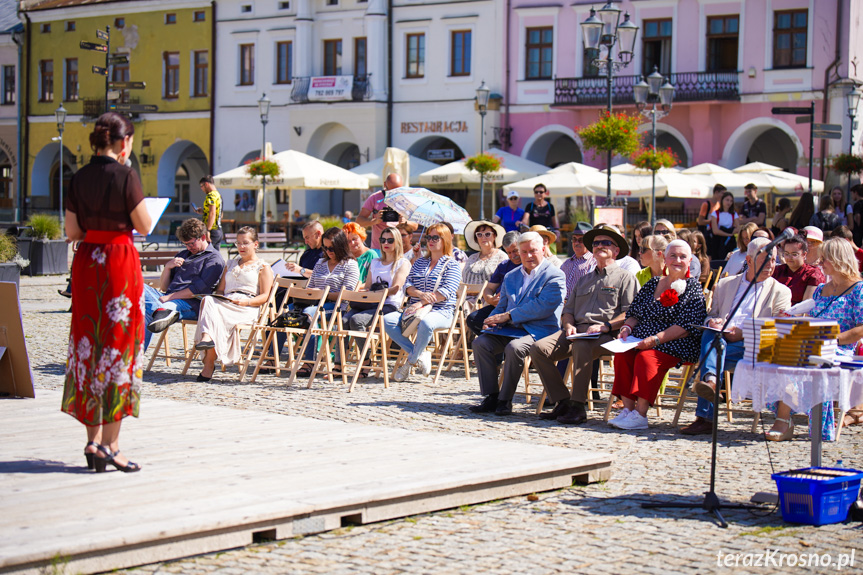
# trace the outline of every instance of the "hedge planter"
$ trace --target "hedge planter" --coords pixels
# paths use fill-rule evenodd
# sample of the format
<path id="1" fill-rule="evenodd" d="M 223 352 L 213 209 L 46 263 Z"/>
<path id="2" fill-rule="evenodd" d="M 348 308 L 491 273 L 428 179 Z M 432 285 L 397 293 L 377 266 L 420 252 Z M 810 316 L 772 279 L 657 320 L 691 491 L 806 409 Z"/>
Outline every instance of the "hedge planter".
<path id="1" fill-rule="evenodd" d="M 14 282 L 20 289 L 20 267 L 15 263 L 0 263 L 0 281 L 5 282 Z"/>
<path id="2" fill-rule="evenodd" d="M 36 275 L 56 275 L 68 273 L 68 244 L 63 240 L 35 240 L 31 240 L 30 251 L 30 265 L 28 269 L 31 276 Z"/>

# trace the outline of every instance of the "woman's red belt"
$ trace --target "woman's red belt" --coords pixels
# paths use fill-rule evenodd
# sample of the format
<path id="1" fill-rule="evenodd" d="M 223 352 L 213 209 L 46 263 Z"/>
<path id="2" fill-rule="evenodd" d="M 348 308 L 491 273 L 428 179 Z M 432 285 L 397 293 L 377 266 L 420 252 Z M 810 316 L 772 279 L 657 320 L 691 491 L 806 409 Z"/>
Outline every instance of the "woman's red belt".
<path id="1" fill-rule="evenodd" d="M 88 230 L 83 242 L 95 244 L 119 244 L 134 245 L 131 232 L 98 231 Z"/>

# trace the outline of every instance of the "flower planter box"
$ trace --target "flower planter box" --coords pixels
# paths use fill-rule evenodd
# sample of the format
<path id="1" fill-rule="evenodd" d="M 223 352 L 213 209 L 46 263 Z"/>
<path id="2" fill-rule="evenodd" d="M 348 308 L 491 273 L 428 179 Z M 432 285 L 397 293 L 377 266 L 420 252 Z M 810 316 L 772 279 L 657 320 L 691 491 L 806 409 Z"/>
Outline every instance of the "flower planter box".
<path id="1" fill-rule="evenodd" d="M 30 239 L 30 266 L 26 268 L 31 276 L 38 275 L 55 275 L 68 273 L 68 244 L 63 240 L 40 240 Z"/>
<path id="2" fill-rule="evenodd" d="M 18 265 L 14 263 L 0 263 L 0 281 L 5 282 L 14 282 L 20 289 L 20 275 L 21 271 Z"/>

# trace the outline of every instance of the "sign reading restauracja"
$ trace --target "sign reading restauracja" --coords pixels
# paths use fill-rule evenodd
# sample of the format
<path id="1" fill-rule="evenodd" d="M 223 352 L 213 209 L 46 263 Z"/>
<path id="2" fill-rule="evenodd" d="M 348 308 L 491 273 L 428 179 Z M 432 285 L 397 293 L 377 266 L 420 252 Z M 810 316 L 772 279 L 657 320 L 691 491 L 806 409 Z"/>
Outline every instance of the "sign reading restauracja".
<path id="1" fill-rule="evenodd" d="M 440 121 L 434 121 L 430 122 L 401 122 L 401 133 L 405 134 L 416 133 L 459 133 L 468 131 L 468 124 L 464 121 L 452 121 L 448 122 Z"/>

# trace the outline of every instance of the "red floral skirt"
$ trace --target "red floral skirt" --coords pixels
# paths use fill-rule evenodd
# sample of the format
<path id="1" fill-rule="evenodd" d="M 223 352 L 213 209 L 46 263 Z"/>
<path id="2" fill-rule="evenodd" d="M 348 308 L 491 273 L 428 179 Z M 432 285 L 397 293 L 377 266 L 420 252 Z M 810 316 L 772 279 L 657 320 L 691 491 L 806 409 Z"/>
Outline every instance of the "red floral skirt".
<path id="1" fill-rule="evenodd" d="M 143 340 L 144 330 L 143 281 L 138 253 L 129 233 L 88 231 L 76 254 L 72 268 L 72 316 L 62 409 L 86 425 L 93 426 L 121 421 L 126 415 L 138 416 L 144 360 Z"/>

